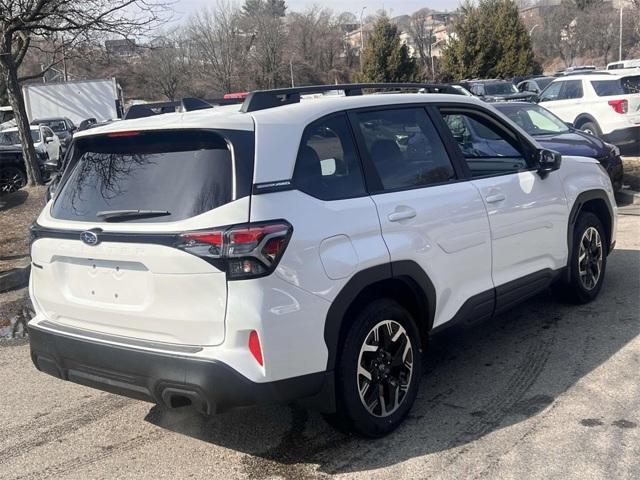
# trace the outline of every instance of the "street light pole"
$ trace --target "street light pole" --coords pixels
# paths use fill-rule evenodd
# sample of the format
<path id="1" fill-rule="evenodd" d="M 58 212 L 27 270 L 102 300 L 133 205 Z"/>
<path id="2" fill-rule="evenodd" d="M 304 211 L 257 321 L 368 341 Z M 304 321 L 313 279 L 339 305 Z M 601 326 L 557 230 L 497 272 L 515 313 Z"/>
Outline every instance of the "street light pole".
<path id="1" fill-rule="evenodd" d="M 364 44 L 363 25 L 363 14 L 365 9 L 367 9 L 367 6 L 363 6 L 360 13 L 360 26 L 361 46 L 361 53 L 364 48 Z"/>
<path id="2" fill-rule="evenodd" d="M 623 0 L 619 0 L 620 4 L 619 28 L 619 61 L 622 61 L 622 40 L 623 14 Z"/>

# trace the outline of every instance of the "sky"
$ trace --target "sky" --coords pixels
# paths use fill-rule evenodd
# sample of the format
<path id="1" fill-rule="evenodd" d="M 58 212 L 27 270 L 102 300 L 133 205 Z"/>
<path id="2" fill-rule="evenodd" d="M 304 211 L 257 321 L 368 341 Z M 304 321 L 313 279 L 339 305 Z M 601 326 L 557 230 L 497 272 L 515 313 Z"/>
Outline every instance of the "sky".
<path id="1" fill-rule="evenodd" d="M 409 14 L 421 8 L 427 7 L 436 10 L 452 10 L 456 9 L 461 0 L 388 0 L 327 0 L 323 1 L 303 0 L 287 0 L 287 3 L 289 11 L 298 11 L 303 10 L 307 7 L 315 4 L 333 9 L 338 13 L 345 11 L 349 11 L 355 14 L 358 18 L 362 7 L 367 6 L 364 15 L 375 14 L 377 10 L 384 8 L 393 16 Z M 215 5 L 216 0 L 177 0 L 173 6 L 176 12 L 175 17 L 187 16 L 197 11 L 204 6 Z M 235 3 L 241 4 L 242 0 L 237 0 Z"/>

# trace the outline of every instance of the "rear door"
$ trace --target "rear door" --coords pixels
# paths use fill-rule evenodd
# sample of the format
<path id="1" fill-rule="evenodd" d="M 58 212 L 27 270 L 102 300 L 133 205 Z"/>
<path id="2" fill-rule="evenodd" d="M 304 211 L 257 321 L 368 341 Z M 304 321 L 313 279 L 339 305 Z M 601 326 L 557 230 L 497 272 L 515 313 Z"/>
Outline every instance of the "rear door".
<path id="1" fill-rule="evenodd" d="M 72 327 L 116 335 L 177 344 L 214 345 L 223 342 L 227 289 L 226 275 L 215 263 L 178 248 L 180 233 L 248 221 L 253 152 L 253 132 L 214 132 L 186 130 L 158 132 L 128 132 L 81 138 L 75 143 L 74 154 L 55 199 L 41 214 L 32 247 L 32 294 L 38 314 L 51 321 Z M 234 155 L 229 145 L 234 145 Z"/>
<path id="2" fill-rule="evenodd" d="M 544 278 L 552 271 L 566 266 L 567 256 L 566 232 L 568 221 L 568 211 L 560 178 L 557 171 L 541 178 L 532 162 L 532 147 L 523 143 L 515 131 L 487 111 L 473 106 L 442 106 L 440 111 L 456 142 L 473 184 L 479 191 L 485 204 L 490 223 L 492 242 L 492 277 L 499 293 L 501 285 L 532 275 Z M 495 144 L 493 150 L 500 153 L 494 154 L 474 148 L 461 140 L 471 133 L 461 135 L 457 130 L 471 124 L 475 130 Z"/>
<path id="3" fill-rule="evenodd" d="M 585 111 L 589 111 L 588 100 L 583 98 L 584 94 L 582 80 L 577 79 L 569 80 L 555 81 L 546 88 L 541 94 L 539 98 L 539 103 L 553 112 L 565 122 L 573 122 L 579 114 Z"/>
<path id="4" fill-rule="evenodd" d="M 474 297 L 475 318 L 480 319 L 491 314 L 493 303 L 491 272 L 491 251 L 489 225 L 484 205 L 477 189 L 461 177 L 427 112 L 422 106 L 396 106 L 389 108 L 377 108 L 351 112 L 350 118 L 357 135 L 359 147 L 370 175 L 369 188 L 378 211 L 383 237 L 393 262 L 407 260 L 415 262 L 426 272 L 434 285 L 437 297 L 434 327 L 453 318 L 465 303 Z"/>

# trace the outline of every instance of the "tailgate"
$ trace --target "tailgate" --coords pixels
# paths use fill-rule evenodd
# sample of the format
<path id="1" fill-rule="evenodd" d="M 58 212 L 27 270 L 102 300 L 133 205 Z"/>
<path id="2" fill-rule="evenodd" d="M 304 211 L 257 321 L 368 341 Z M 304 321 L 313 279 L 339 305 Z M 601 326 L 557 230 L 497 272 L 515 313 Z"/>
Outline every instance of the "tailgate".
<path id="1" fill-rule="evenodd" d="M 103 242 L 95 246 L 84 245 L 80 240 L 52 238 L 39 238 L 32 246 L 32 289 L 38 310 L 50 320 L 69 326 L 123 336 L 162 342 L 196 345 L 216 345 L 223 342 L 227 290 L 225 274 L 199 258 L 168 246 L 152 244 Z"/>

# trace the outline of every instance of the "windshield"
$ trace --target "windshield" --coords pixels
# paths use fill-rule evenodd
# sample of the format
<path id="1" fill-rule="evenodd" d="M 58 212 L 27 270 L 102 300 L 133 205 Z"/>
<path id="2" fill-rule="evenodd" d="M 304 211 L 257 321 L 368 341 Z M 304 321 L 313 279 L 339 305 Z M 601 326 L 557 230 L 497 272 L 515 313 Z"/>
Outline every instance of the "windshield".
<path id="1" fill-rule="evenodd" d="M 67 127 L 65 123 L 65 121 L 60 119 L 61 120 L 56 120 L 42 121 L 38 122 L 38 124 L 46 126 L 50 128 L 56 133 L 64 132 L 67 131 Z"/>
<path id="2" fill-rule="evenodd" d="M 518 90 L 516 86 L 509 82 L 502 82 L 498 83 L 489 83 L 485 84 L 485 95 L 501 95 L 514 93 L 518 93 Z"/>
<path id="3" fill-rule="evenodd" d="M 0 145 L 7 146 L 20 145 L 21 143 L 18 131 L 5 131 L 0 133 Z M 40 135 L 39 130 L 31 130 L 32 142 L 36 143 L 40 141 Z"/>
<path id="4" fill-rule="evenodd" d="M 533 136 L 542 135 L 565 133 L 569 131 L 568 126 L 557 117 L 543 107 L 531 104 L 532 105 L 495 105 L 498 109 L 526 131 L 528 133 Z"/>
<path id="5" fill-rule="evenodd" d="M 162 215 L 134 215 L 121 220 L 137 222 L 166 222 L 177 221 L 192 217 L 226 204 L 232 200 L 233 174 L 232 156 L 226 141 L 219 134 L 203 131 L 192 130 L 179 132 L 147 133 L 135 132 L 131 135 L 111 138 L 107 136 L 89 137 L 77 143 L 76 152 L 69 166 L 70 174 L 62 187 L 52 208 L 52 215 L 56 218 L 68 220 L 104 221 L 104 212 L 140 210 L 157 212 L 162 211 Z"/>

